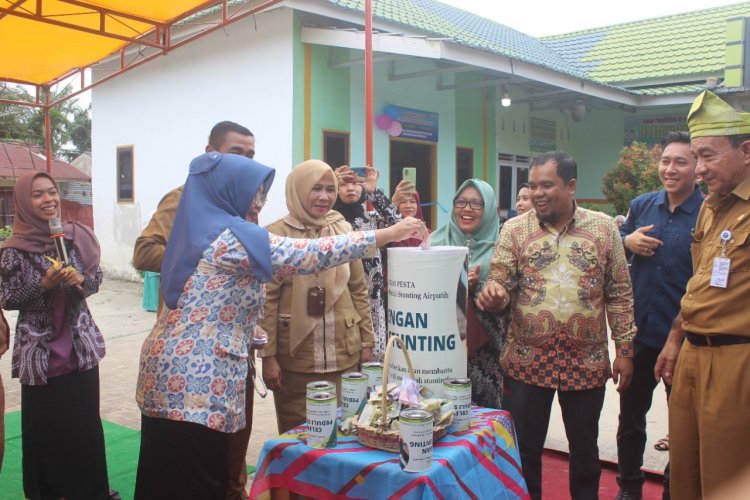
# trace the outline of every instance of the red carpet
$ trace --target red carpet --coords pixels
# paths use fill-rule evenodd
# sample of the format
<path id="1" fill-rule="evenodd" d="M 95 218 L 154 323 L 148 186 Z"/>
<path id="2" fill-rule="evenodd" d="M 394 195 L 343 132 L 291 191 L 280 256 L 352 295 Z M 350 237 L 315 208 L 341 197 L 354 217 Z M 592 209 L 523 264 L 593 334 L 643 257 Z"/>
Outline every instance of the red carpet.
<path id="1" fill-rule="evenodd" d="M 570 500 L 568 477 L 569 472 L 568 455 L 558 451 L 545 449 L 543 457 L 543 484 L 542 488 L 544 500 Z M 619 490 L 616 480 L 617 474 L 617 465 L 603 460 L 599 491 L 599 497 L 604 500 L 614 499 Z M 662 485 L 663 475 L 652 472 L 647 472 L 643 490 L 643 500 L 660 500 L 662 496 Z"/>

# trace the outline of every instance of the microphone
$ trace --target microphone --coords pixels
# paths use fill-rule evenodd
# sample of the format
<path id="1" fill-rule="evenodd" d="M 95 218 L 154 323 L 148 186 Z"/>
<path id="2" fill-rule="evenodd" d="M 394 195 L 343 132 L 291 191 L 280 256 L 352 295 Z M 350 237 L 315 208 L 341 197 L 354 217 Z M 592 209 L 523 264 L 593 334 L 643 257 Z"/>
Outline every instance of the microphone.
<path id="1" fill-rule="evenodd" d="M 60 218 L 53 218 L 48 221 L 50 230 L 50 238 L 54 241 L 58 258 L 64 268 L 70 264 L 64 240 L 64 233 Z"/>
<path id="2" fill-rule="evenodd" d="M 62 264 L 61 269 L 66 269 L 70 264 L 64 239 L 64 231 L 61 222 L 59 218 L 53 218 L 48 221 L 50 232 L 50 238 L 54 241 L 59 262 Z M 86 295 L 81 285 L 76 284 L 71 287 L 82 296 L 85 297 Z"/>

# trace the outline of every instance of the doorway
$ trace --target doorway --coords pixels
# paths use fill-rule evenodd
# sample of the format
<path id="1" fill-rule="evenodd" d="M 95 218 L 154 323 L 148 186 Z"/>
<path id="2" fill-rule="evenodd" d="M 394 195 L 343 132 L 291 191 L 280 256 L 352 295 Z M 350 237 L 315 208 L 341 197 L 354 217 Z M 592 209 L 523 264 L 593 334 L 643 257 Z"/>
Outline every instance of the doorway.
<path id="1" fill-rule="evenodd" d="M 402 171 L 403 167 L 413 167 L 417 169 L 417 190 L 422 205 L 422 212 L 428 228 L 435 229 L 432 223 L 437 222 L 437 213 L 435 203 L 435 159 L 437 155 L 436 144 L 432 142 L 425 142 L 401 140 L 391 138 L 391 166 L 390 170 L 391 188 L 391 194 L 395 190 L 403 175 Z"/>
<path id="2" fill-rule="evenodd" d="M 391 194 L 402 179 L 402 168 L 407 167 L 416 167 L 417 189 L 422 205 L 430 204 L 422 207 L 426 225 L 434 230 L 433 224 L 437 219 L 435 200 L 435 178 L 436 144 L 431 142 L 423 142 L 390 138 L 390 184 Z"/>

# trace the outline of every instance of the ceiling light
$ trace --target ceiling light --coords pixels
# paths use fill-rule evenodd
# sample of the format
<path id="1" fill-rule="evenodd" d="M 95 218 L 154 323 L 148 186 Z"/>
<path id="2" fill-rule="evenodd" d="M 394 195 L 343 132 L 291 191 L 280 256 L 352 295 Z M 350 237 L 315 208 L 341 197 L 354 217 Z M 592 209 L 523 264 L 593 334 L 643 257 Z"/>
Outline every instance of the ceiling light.
<path id="1" fill-rule="evenodd" d="M 505 90 L 503 95 L 501 99 L 501 105 L 504 107 L 508 107 L 511 105 L 512 101 L 511 102 L 511 97 L 507 90 Z"/>

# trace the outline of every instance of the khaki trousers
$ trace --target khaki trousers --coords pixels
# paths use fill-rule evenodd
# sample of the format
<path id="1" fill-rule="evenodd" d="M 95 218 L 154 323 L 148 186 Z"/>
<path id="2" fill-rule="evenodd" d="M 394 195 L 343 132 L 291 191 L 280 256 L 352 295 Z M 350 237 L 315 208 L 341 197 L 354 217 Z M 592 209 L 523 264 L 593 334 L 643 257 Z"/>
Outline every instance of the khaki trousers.
<path id="1" fill-rule="evenodd" d="M 700 499 L 708 497 L 737 477 L 750 462 L 750 348 L 750 344 L 744 344 L 714 347 L 695 347 L 686 340 L 679 355 L 669 402 L 669 421 L 671 474 L 670 485 L 672 498 L 682 500 Z"/>
<path id="2" fill-rule="evenodd" d="M 277 416 L 278 432 L 282 433 L 306 422 L 306 387 L 309 382 L 324 380 L 335 384 L 339 403 L 341 398 L 341 374 L 356 370 L 359 364 L 355 364 L 341 371 L 325 373 L 300 373 L 282 370 L 282 390 L 274 392 L 274 402 Z"/>

